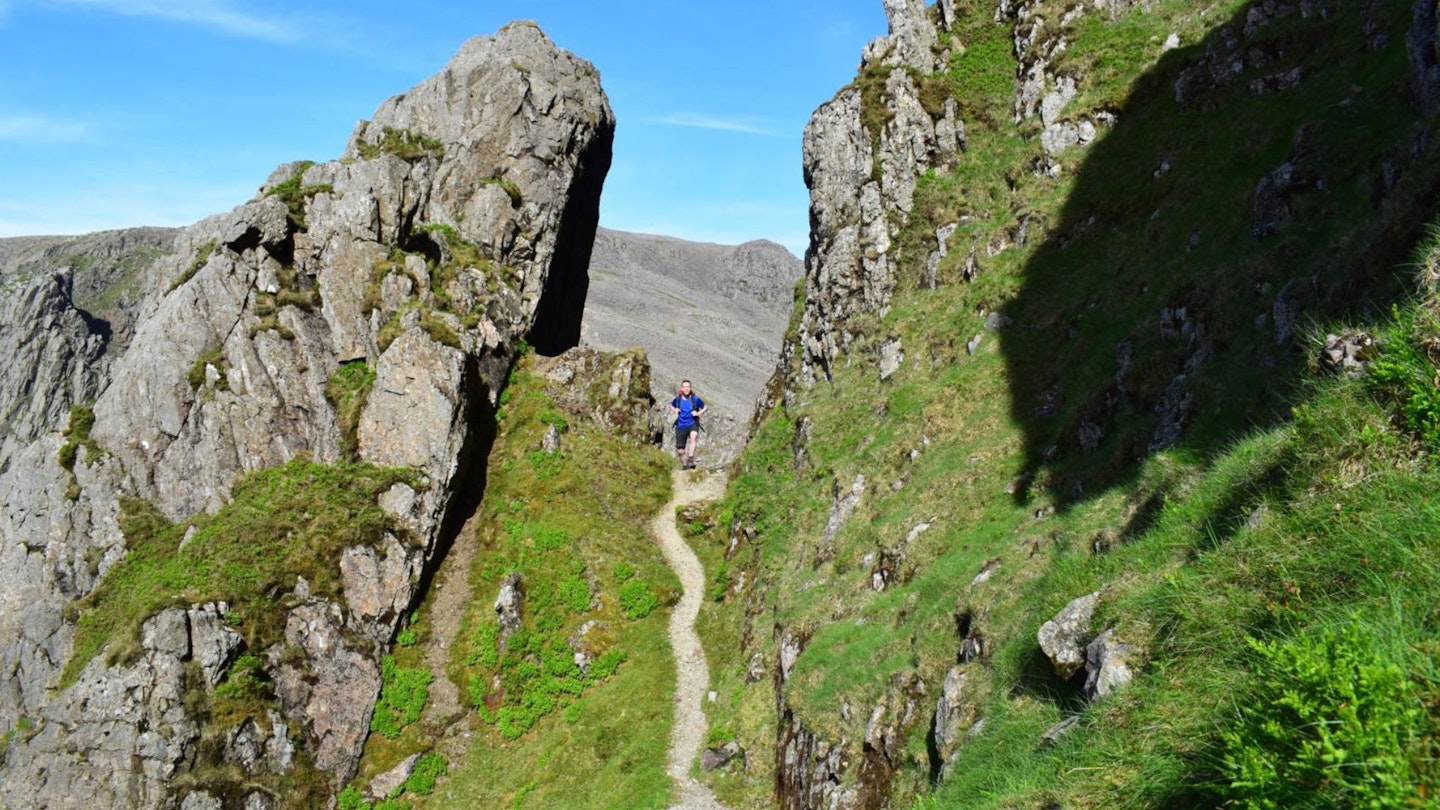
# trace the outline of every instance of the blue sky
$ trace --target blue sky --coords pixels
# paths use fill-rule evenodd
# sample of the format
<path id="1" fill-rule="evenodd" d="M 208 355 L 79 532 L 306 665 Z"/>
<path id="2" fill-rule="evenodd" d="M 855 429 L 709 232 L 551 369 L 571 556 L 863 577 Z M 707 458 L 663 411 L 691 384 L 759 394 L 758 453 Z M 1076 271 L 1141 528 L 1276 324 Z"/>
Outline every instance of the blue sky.
<path id="1" fill-rule="evenodd" d="M 618 120 L 614 163 L 605 187 L 601 221 L 607 227 L 725 243 L 768 237 L 801 254 L 807 241 L 807 198 L 801 173 L 800 134 L 812 111 L 853 78 L 863 45 L 886 30 L 880 0 L 735 0 L 707 3 L 558 0 L 488 0 L 459 4 L 423 0 L 284 3 L 277 0 L 0 0 L 0 236 L 81 232 L 136 225 L 184 225 L 247 200 L 276 165 L 295 159 L 327 160 L 338 157 L 356 121 L 369 117 L 380 102 L 435 73 L 469 36 L 491 33 L 512 19 L 535 19 L 557 44 L 595 63 Z"/>

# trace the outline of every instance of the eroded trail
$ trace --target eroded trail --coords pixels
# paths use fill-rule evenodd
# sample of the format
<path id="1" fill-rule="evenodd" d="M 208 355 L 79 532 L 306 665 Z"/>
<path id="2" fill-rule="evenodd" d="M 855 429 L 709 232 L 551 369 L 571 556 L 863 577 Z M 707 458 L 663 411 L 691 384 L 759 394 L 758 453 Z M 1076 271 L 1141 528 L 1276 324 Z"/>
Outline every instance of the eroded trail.
<path id="1" fill-rule="evenodd" d="M 722 497 L 726 481 L 722 473 L 675 471 L 673 475 L 674 497 L 656 516 L 651 525 L 652 532 L 660 543 L 667 561 L 682 583 L 683 594 L 671 617 L 668 633 L 676 659 L 677 683 L 674 697 L 675 717 L 667 769 L 676 786 L 676 801 L 670 810 L 724 810 L 709 790 L 690 776 L 690 769 L 699 754 L 706 736 L 706 723 L 702 705 L 709 683 L 708 664 L 694 625 L 704 591 L 705 580 L 703 568 L 695 554 L 678 532 L 675 519 L 677 508 L 696 501 L 713 500 Z"/>

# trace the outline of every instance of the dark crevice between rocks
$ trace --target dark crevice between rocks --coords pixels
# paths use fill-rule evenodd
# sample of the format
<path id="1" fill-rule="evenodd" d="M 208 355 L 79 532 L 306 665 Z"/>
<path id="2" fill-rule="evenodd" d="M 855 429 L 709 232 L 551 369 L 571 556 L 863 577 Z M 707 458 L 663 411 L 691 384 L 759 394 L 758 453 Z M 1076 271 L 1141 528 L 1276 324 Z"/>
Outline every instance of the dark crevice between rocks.
<path id="1" fill-rule="evenodd" d="M 430 266 L 438 266 L 444 262 L 444 254 L 441 246 L 430 232 L 420 230 L 409 234 L 403 241 L 402 250 L 407 253 L 423 255 Z"/>
<path id="2" fill-rule="evenodd" d="M 466 359 L 464 396 L 469 405 L 465 418 L 468 427 L 466 440 L 460 451 L 451 498 L 446 507 L 434 548 L 417 584 L 410 610 L 419 606 L 430 592 L 436 576 L 464 525 L 480 507 L 487 484 L 488 461 L 497 433 L 498 424 L 496 408 L 491 405 L 486 377 L 479 359 L 472 356 Z M 501 377 L 501 385 L 508 378 L 507 374 Z"/>
<path id="3" fill-rule="evenodd" d="M 1014 697 L 1028 697 L 1051 703 L 1068 715 L 1082 711 L 1087 704 L 1084 692 L 1086 673 L 1083 667 L 1068 679 L 1061 677 L 1055 670 L 1055 666 L 1037 644 L 1023 661 L 1019 680 L 1013 691 Z"/>
<path id="4" fill-rule="evenodd" d="M 613 130 L 602 128 L 580 158 L 574 183 L 559 226 L 554 254 L 545 285 L 537 305 L 533 325 L 526 339 L 540 356 L 555 356 L 578 345 L 589 281 L 588 270 L 598 225 L 601 191 L 611 163 Z"/>
<path id="5" fill-rule="evenodd" d="M 940 715 L 937 711 L 932 717 L 925 739 L 928 764 L 928 778 L 931 785 L 939 785 L 943 772 L 944 760 L 939 747 L 937 735 L 937 726 L 940 721 Z"/>
<path id="6" fill-rule="evenodd" d="M 100 349 L 90 361 L 97 361 L 105 355 L 113 336 L 112 326 L 109 321 L 94 315 L 76 303 L 73 293 L 74 278 L 70 273 L 61 272 L 54 275 L 56 286 L 63 300 L 63 306 L 74 311 L 81 319 L 88 334 L 101 337 L 102 343 Z"/>

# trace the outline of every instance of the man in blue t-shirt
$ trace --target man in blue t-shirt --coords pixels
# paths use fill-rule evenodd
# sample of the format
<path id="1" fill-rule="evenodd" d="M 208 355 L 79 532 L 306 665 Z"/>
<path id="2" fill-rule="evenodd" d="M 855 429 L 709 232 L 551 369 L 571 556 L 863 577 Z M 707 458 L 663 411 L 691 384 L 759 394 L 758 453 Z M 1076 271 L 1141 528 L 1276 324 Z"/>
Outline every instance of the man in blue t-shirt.
<path id="1" fill-rule="evenodd" d="M 676 450 L 683 469 L 695 469 L 694 459 L 700 428 L 699 418 L 706 410 L 705 402 L 693 392 L 691 382 L 685 379 L 681 384 L 677 395 L 670 404 L 670 408 L 676 419 Z"/>

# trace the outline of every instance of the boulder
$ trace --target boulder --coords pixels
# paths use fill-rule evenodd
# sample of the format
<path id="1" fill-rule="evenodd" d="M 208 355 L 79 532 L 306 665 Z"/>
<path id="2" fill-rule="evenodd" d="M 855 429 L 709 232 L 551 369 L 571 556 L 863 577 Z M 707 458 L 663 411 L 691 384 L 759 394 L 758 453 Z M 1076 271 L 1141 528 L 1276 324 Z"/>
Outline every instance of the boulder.
<path id="1" fill-rule="evenodd" d="M 494 604 L 494 608 L 500 627 L 499 639 L 501 644 L 522 625 L 523 619 L 522 611 L 525 592 L 523 579 L 519 573 L 511 573 L 504 579 Z"/>
<path id="2" fill-rule="evenodd" d="M 1114 639 L 1114 628 L 1108 628 L 1086 646 L 1086 678 L 1084 689 L 1086 696 L 1091 700 L 1097 700 L 1126 685 L 1134 678 L 1130 665 L 1135 653 L 1134 647 Z"/>
<path id="3" fill-rule="evenodd" d="M 1092 616 L 1100 598 L 1099 591 L 1074 599 L 1039 629 L 1037 636 L 1040 647 L 1051 662 L 1058 676 L 1067 680 L 1083 669 L 1086 662 L 1086 645 L 1090 637 Z"/>

